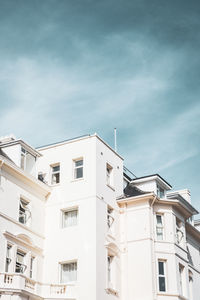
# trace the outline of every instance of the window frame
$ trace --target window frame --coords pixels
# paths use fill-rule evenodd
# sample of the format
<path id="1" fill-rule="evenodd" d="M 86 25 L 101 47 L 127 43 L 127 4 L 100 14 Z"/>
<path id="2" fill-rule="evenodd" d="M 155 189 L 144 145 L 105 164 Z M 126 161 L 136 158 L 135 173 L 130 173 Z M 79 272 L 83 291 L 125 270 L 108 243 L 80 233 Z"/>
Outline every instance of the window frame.
<path id="1" fill-rule="evenodd" d="M 106 162 L 106 182 L 107 186 L 114 188 L 114 169 L 112 165 L 110 163 Z"/>
<path id="2" fill-rule="evenodd" d="M 7 243 L 6 251 L 6 255 L 5 268 L 5 272 L 8 273 L 10 272 L 9 268 L 10 264 L 12 261 L 12 255 L 11 250 L 12 252 L 12 247 L 13 245 L 9 243 Z"/>
<path id="3" fill-rule="evenodd" d="M 68 228 L 73 227 L 78 225 L 79 208 L 79 207 L 76 206 L 74 207 L 63 209 L 61 209 L 61 228 Z M 64 219 L 65 213 L 69 213 L 72 212 L 74 211 L 78 212 L 76 214 L 76 224 L 72 224 L 67 226 L 64 226 Z"/>
<path id="4" fill-rule="evenodd" d="M 156 240 L 160 242 L 161 241 L 163 241 L 165 237 L 164 236 L 164 214 L 162 213 L 156 212 L 155 216 L 156 222 Z M 158 234 L 158 230 L 160 229 L 162 233 L 162 239 L 159 239 L 158 236 L 159 236 Z M 159 215 L 161 218 L 161 224 L 158 223 L 158 219 L 157 218 Z"/>
<path id="5" fill-rule="evenodd" d="M 176 216 L 175 219 L 176 217 L 176 232 L 175 236 L 176 240 L 175 241 L 178 246 L 183 247 L 184 247 L 184 241 L 185 237 L 183 227 L 183 221 Z M 181 235 L 181 237 L 178 236 Z"/>
<path id="6" fill-rule="evenodd" d="M 29 222 L 30 219 L 31 221 L 31 216 L 30 201 L 24 197 L 22 196 L 20 196 L 19 203 L 18 218 L 18 222 L 22 224 L 28 226 L 26 225 L 30 225 Z M 20 218 L 24 218 L 24 222 L 22 222 L 21 223 Z"/>
<path id="7" fill-rule="evenodd" d="M 52 186 L 59 185 L 61 180 L 61 176 L 59 175 L 61 175 L 60 168 L 60 164 L 59 162 L 57 163 L 51 164 L 50 167 L 50 185 Z M 53 176 L 57 175 L 58 174 L 59 176 L 59 181 L 57 182 L 54 182 L 53 180 Z M 59 167 L 59 170 L 55 171 L 53 171 L 53 167 L 54 169 L 55 167 Z M 56 180 L 57 181 L 57 177 L 56 178 L 55 176 Z"/>
<path id="8" fill-rule="evenodd" d="M 84 178 L 84 158 L 82 157 L 78 157 L 80 158 L 73 159 L 73 180 L 78 181 L 76 180 L 80 180 Z M 80 177 L 77 176 L 78 173 L 77 172 L 78 169 L 82 169 L 82 176 Z M 82 161 L 82 165 L 76 166 L 76 163 L 79 162 Z"/>
<path id="9" fill-rule="evenodd" d="M 158 184 L 157 185 L 157 196 L 161 199 L 163 199 L 165 197 L 165 193 L 166 193 L 165 189 Z"/>
<path id="10" fill-rule="evenodd" d="M 26 265 L 24 260 L 26 255 L 27 255 L 27 253 L 20 249 L 17 249 L 16 252 L 16 256 L 15 269 L 15 273 L 20 274 L 25 274 L 27 267 L 27 265 Z M 17 261 L 17 256 L 18 254 L 22 256 L 23 257 L 23 261 L 22 263 Z M 17 271 L 17 267 L 21 268 L 22 266 L 23 270 L 24 271 L 17 272 L 16 269 Z M 24 255 L 21 255 L 22 254 Z M 17 265 L 18 263 L 18 266 Z"/>
<path id="11" fill-rule="evenodd" d="M 166 293 L 167 291 L 167 271 L 166 273 L 167 267 L 167 261 L 164 259 L 158 259 L 157 262 L 157 270 L 158 278 L 157 276 L 158 280 L 157 278 L 158 282 L 158 289 L 159 293 Z M 164 279 L 165 290 L 163 290 L 165 291 L 161 290 L 160 280 L 158 279 L 163 278 L 164 278 Z M 159 269 L 159 263 L 163 263 L 163 268 L 164 274 L 160 274 Z"/>
<path id="12" fill-rule="evenodd" d="M 73 283 L 77 282 L 78 274 L 78 261 L 76 260 L 69 260 L 71 261 L 60 262 L 59 265 L 60 263 L 59 270 L 60 268 L 59 275 L 59 283 L 62 284 L 66 284 Z M 63 269 L 62 269 L 64 265 L 70 265 L 72 264 L 76 265 L 76 273 L 75 278 L 76 276 L 75 280 L 63 281 L 62 280 L 63 274 L 62 276 Z"/>

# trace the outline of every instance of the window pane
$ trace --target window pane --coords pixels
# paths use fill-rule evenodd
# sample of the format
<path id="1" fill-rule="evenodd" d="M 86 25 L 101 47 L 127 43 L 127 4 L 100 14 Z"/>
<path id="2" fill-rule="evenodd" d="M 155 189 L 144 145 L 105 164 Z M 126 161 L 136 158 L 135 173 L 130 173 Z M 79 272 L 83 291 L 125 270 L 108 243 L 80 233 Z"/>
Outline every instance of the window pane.
<path id="1" fill-rule="evenodd" d="M 159 240 L 163 240 L 163 229 L 158 227 L 157 230 L 157 239 Z"/>
<path id="2" fill-rule="evenodd" d="M 159 291 L 166 291 L 165 280 L 165 278 L 163 277 L 159 277 Z"/>
<path id="3" fill-rule="evenodd" d="M 76 171 L 76 178 L 82 178 L 83 176 L 83 168 L 81 167 L 82 168 L 77 168 Z"/>
<path id="4" fill-rule="evenodd" d="M 75 261 L 74 263 L 64 264 L 61 266 L 61 282 L 66 283 L 66 282 L 75 281 L 77 280 L 77 264 Z"/>
<path id="5" fill-rule="evenodd" d="M 158 262 L 159 266 L 159 275 L 164 275 L 164 262 Z"/>
<path id="6" fill-rule="evenodd" d="M 162 225 L 162 216 L 161 215 L 157 215 L 156 217 L 157 221 L 157 224 Z"/>
<path id="7" fill-rule="evenodd" d="M 82 166 L 83 166 L 83 160 L 77 160 L 79 161 L 75 161 L 75 167 Z"/>
<path id="8" fill-rule="evenodd" d="M 52 184 L 55 184 L 60 182 L 60 173 L 55 173 L 57 174 L 52 174 Z"/>
<path id="9" fill-rule="evenodd" d="M 52 167 L 52 171 L 55 172 L 60 171 L 60 165 L 59 165 Z"/>
<path id="10" fill-rule="evenodd" d="M 77 210 L 68 211 L 64 212 L 63 215 L 63 227 L 65 227 L 77 225 L 77 220 L 78 210 L 76 209 Z"/>

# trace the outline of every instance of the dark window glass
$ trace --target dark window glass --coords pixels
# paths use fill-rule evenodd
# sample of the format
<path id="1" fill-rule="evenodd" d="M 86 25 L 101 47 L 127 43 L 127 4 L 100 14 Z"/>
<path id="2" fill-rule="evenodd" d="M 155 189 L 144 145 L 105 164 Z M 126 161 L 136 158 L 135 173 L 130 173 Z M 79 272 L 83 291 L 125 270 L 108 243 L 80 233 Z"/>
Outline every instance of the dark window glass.
<path id="1" fill-rule="evenodd" d="M 164 291 L 162 292 L 166 291 L 165 280 L 165 278 L 163 277 L 159 277 L 159 291 Z"/>

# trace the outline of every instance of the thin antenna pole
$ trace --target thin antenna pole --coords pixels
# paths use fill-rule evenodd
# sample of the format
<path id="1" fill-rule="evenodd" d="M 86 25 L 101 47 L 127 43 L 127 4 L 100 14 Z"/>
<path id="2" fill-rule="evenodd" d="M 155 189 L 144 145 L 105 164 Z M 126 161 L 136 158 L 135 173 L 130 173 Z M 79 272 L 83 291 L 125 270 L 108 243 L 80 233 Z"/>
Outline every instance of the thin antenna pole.
<path id="1" fill-rule="evenodd" d="M 114 129 L 114 149 L 116 153 L 117 151 L 117 131 L 115 127 Z"/>

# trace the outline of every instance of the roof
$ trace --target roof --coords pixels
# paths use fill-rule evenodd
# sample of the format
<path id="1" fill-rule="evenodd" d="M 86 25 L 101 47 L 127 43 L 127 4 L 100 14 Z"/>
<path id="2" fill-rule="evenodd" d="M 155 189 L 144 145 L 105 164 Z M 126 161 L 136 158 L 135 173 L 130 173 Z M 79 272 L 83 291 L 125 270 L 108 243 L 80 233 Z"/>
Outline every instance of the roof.
<path id="1" fill-rule="evenodd" d="M 10 161 L 15 164 L 5 152 L 0 148 L 0 155 L 1 155 Z"/>
<path id="2" fill-rule="evenodd" d="M 95 133 L 96 134 L 89 135 L 91 134 L 83 135 L 78 137 L 67 139 L 63 141 L 57 142 L 52 144 L 44 145 L 46 146 L 35 147 L 40 151 L 42 151 L 51 148 L 61 146 L 65 144 L 71 143 L 74 142 L 85 139 L 96 137 L 98 139 L 107 147 L 113 152 L 121 159 L 124 160 L 122 156 L 118 153 L 100 137 Z"/>
<path id="3" fill-rule="evenodd" d="M 16 140 L 12 140 L 5 142 L 0 142 L 0 148 L 4 148 L 14 145 L 19 144 L 23 147 L 34 156 L 38 156 L 39 157 L 43 155 L 34 148 L 20 139 L 14 139 Z"/>
<path id="4" fill-rule="evenodd" d="M 128 183 L 124 190 L 124 197 L 129 198 L 127 197 L 131 197 L 147 194 L 149 194 L 149 192 L 145 192 L 141 190 L 137 187 L 130 183 Z"/>
<path id="5" fill-rule="evenodd" d="M 139 181 L 143 179 L 147 179 L 153 177 L 157 177 L 162 181 L 168 186 L 171 188 L 173 187 L 162 177 L 158 174 L 157 173 L 155 174 L 148 175 L 140 177 L 138 177 L 131 180 L 134 181 Z"/>

